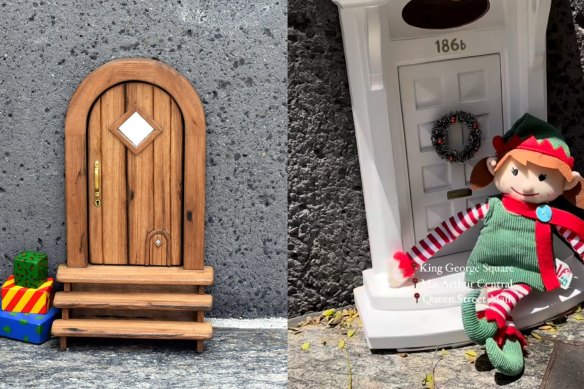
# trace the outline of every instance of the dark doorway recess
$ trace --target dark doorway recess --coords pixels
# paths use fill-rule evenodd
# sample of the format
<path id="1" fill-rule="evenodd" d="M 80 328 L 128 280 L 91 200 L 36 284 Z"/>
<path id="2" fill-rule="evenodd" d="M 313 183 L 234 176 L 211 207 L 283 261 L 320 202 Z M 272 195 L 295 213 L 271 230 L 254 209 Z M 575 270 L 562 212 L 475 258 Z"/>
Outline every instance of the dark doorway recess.
<path id="1" fill-rule="evenodd" d="M 473 22 L 484 16 L 489 9 L 490 5 L 489 0 L 411 0 L 404 8 L 402 12 L 402 17 L 406 23 L 415 27 L 427 29 L 447 29 L 459 27 Z"/>

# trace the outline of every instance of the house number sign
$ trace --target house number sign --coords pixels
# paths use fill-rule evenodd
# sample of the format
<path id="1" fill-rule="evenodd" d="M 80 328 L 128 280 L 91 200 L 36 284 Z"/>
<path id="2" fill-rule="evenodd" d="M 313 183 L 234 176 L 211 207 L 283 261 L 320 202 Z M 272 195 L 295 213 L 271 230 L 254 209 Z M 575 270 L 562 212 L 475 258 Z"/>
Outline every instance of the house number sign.
<path id="1" fill-rule="evenodd" d="M 433 43 L 436 45 L 437 53 L 444 53 L 451 52 L 462 51 L 466 50 L 467 44 L 461 39 L 455 38 L 449 39 L 445 38 L 440 40 L 441 39 L 437 40 Z"/>

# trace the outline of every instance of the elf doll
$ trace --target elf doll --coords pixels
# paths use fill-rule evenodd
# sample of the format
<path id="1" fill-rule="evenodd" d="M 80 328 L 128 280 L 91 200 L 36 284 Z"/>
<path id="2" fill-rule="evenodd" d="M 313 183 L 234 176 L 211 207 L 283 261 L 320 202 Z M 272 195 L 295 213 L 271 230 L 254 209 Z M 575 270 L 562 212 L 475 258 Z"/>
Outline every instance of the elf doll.
<path id="1" fill-rule="evenodd" d="M 441 248 L 481 221 L 483 225 L 477 242 L 469 257 L 465 274 L 465 282 L 474 289 L 462 303 L 462 316 L 465 333 L 472 341 L 485 346 L 487 354 L 493 366 L 503 374 L 513 376 L 520 374 L 524 367 L 523 351 L 526 345 L 525 337 L 514 326 L 511 313 L 517 303 L 533 290 L 550 291 L 561 286 L 557 275 L 566 270 L 564 264 L 557 266 L 552 245 L 552 235 L 554 230 L 568 243 L 581 259 L 584 252 L 584 222 L 570 212 L 548 205 L 552 201 L 580 190 L 580 174 L 572 170 L 574 163 L 567 145 L 557 130 L 548 123 L 526 113 L 503 137 L 498 136 L 493 139 L 496 157 L 485 158 L 475 166 L 471 175 L 471 187 L 476 190 L 493 182 L 502 195 L 490 198 L 487 202 L 459 213 L 441 224 L 407 252 L 396 252 L 390 260 L 389 280 L 392 287 L 397 287 L 414 275 L 415 271 Z M 482 288 L 486 288 L 487 308 L 477 313 L 476 302 Z"/>

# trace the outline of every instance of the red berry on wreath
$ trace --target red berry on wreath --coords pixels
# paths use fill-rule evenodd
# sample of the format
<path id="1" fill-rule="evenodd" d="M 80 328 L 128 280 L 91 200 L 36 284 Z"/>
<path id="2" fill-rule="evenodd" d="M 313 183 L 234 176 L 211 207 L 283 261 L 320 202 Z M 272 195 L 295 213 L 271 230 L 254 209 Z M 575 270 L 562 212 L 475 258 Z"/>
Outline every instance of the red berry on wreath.
<path id="1" fill-rule="evenodd" d="M 437 141 L 437 143 L 441 145 L 442 143 L 443 145 L 443 139 L 441 138 L 440 137 Z"/>
<path id="2" fill-rule="evenodd" d="M 475 129 L 476 129 L 480 126 L 477 125 L 479 124 L 475 122 L 472 124 L 472 128 Z"/>
<path id="3" fill-rule="evenodd" d="M 456 116 L 451 116 L 450 121 L 452 124 L 456 123 L 457 119 L 456 120 Z"/>

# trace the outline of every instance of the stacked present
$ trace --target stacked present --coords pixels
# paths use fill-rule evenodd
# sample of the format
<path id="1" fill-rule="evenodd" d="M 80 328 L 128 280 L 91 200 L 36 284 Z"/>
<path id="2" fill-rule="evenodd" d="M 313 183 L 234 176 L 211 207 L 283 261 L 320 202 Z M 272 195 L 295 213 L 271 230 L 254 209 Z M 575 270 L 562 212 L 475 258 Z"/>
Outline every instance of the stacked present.
<path id="1" fill-rule="evenodd" d="M 54 280 L 48 277 L 48 259 L 46 253 L 26 251 L 21 253 L 14 258 L 14 275 L 10 276 L 1 287 L 0 336 L 6 337 L 32 343 L 41 344 L 49 338 L 51 326 L 59 310 L 51 307 L 51 296 Z"/>

